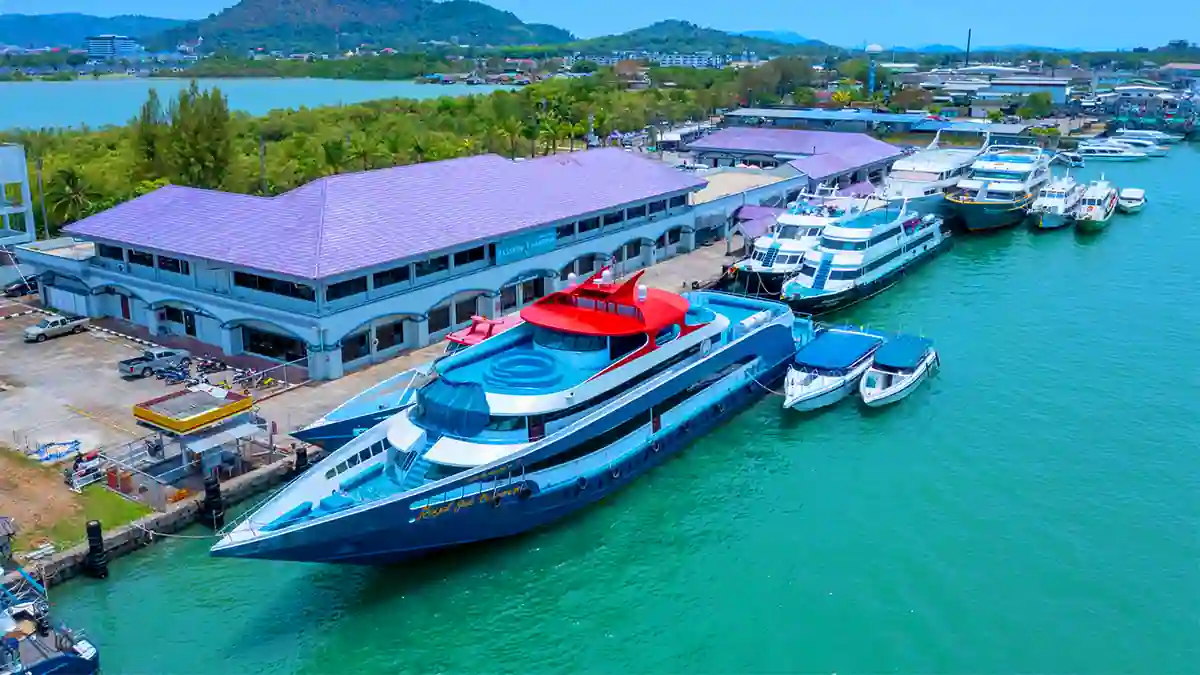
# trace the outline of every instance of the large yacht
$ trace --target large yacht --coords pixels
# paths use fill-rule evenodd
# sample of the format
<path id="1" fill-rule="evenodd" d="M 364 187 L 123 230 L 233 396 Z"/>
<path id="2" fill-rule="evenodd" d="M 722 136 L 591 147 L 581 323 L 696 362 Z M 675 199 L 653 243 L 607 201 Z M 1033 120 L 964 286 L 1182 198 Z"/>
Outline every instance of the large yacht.
<path id="1" fill-rule="evenodd" d="M 881 210 L 877 215 L 826 228 L 818 247 L 808 254 L 798 274 L 783 285 L 782 298 L 796 311 L 817 315 L 843 308 L 884 290 L 898 281 L 907 270 L 931 257 L 949 242 L 949 234 L 941 217 L 931 214 L 924 215 L 901 208 Z"/>
<path id="2" fill-rule="evenodd" d="M 1051 178 L 1050 167 L 1051 156 L 1036 146 L 1014 145 L 993 145 L 974 162 L 967 176 L 961 180 L 953 190 L 947 192 L 945 198 L 949 202 L 952 212 L 962 220 L 968 230 L 985 230 L 1013 226 L 1023 221 L 1037 193 Z"/>
<path id="3" fill-rule="evenodd" d="M 906 202 L 909 209 L 925 214 L 930 213 L 944 215 L 948 210 L 944 195 L 945 191 L 955 186 L 968 171 L 971 165 L 987 148 L 989 136 L 985 135 L 982 147 L 975 148 L 940 147 L 941 135 L 940 130 L 928 147 L 913 154 L 899 159 L 894 163 L 879 191 L 880 195 L 897 207 Z"/>
<path id="4" fill-rule="evenodd" d="M 540 299 L 520 312 L 525 323 L 435 363 L 435 379 L 416 390 L 416 404 L 358 436 L 224 531 L 211 553 L 217 556 L 339 563 L 382 564 L 461 544 L 516 534 L 557 520 L 612 493 L 737 412 L 781 381 L 797 348 L 813 338 L 813 322 L 796 317 L 783 303 L 704 291 L 680 295 L 639 285 L 640 273 L 618 284 L 607 269 Z"/>
<path id="5" fill-rule="evenodd" d="M 724 290 L 752 296 L 777 297 L 784 281 L 796 273 L 803 261 L 806 253 L 816 246 L 822 231 L 828 225 L 856 218 L 868 209 L 882 205 L 879 199 L 837 196 L 835 188 L 821 186 L 812 194 L 803 194 L 780 215 L 768 233 L 755 239 L 750 255 L 734 264 L 720 286 Z"/>

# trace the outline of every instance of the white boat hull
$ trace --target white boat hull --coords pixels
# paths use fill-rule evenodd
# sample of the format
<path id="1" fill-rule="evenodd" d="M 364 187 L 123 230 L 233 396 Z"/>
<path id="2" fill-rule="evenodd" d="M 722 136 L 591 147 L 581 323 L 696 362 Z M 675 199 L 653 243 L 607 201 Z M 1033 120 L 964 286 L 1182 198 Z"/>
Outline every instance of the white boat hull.
<path id="1" fill-rule="evenodd" d="M 1131 214 L 1140 212 L 1144 206 L 1145 201 L 1130 202 L 1122 201 L 1118 201 L 1118 208 L 1122 213 Z"/>
<path id="2" fill-rule="evenodd" d="M 871 360 L 867 359 L 844 376 L 836 377 L 822 376 L 809 385 L 802 385 L 803 373 L 791 367 L 785 381 L 785 395 L 784 408 L 800 411 L 812 411 L 835 404 L 849 396 L 856 388 L 860 379 L 870 366 Z"/>
<path id="3" fill-rule="evenodd" d="M 938 361 L 936 351 L 930 350 L 921 363 L 911 374 L 901 375 L 870 369 L 862 379 L 859 386 L 860 396 L 865 404 L 870 407 L 881 407 L 902 400 L 910 395 L 934 370 Z M 880 378 L 887 376 L 898 378 L 891 385 L 885 388 L 871 386 L 876 380 L 872 378 Z"/>

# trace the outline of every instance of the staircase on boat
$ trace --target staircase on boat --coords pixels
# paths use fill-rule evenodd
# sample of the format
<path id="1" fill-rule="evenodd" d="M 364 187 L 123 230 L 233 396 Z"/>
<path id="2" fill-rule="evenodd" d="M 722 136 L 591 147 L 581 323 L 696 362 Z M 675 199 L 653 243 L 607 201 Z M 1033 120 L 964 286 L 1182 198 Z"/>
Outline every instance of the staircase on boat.
<path id="1" fill-rule="evenodd" d="M 819 267 L 814 276 L 812 288 L 818 290 L 824 289 L 825 285 L 830 275 L 833 257 L 828 255 L 823 257 Z"/>

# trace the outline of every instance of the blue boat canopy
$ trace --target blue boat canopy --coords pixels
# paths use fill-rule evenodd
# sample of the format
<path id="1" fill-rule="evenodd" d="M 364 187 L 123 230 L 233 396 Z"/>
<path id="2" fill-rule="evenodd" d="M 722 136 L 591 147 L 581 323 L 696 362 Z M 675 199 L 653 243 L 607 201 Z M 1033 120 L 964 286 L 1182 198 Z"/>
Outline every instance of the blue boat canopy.
<path id="1" fill-rule="evenodd" d="M 913 336 L 901 335 L 890 340 L 876 352 L 874 359 L 875 365 L 896 370 L 912 370 L 917 368 L 924 357 L 932 347 L 932 341 L 927 339 Z"/>
<path id="2" fill-rule="evenodd" d="M 880 337 L 866 334 L 835 331 L 824 331 L 798 351 L 795 357 L 795 363 L 799 366 L 824 371 L 842 371 L 855 364 L 878 347 L 884 340 Z"/>

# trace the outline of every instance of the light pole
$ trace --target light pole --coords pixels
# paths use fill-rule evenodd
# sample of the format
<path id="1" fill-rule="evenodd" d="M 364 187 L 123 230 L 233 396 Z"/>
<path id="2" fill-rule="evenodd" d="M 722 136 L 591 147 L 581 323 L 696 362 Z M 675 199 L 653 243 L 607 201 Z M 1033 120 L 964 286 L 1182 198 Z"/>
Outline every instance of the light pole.
<path id="1" fill-rule="evenodd" d="M 35 160 L 36 173 L 41 211 L 43 221 L 43 225 L 46 239 L 50 240 L 50 226 L 47 215 L 46 204 L 43 183 L 43 158 L 39 155 Z"/>

